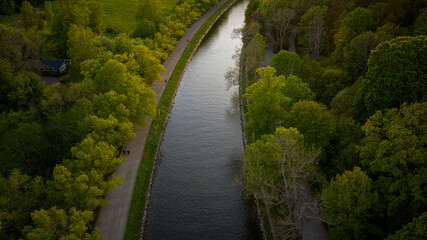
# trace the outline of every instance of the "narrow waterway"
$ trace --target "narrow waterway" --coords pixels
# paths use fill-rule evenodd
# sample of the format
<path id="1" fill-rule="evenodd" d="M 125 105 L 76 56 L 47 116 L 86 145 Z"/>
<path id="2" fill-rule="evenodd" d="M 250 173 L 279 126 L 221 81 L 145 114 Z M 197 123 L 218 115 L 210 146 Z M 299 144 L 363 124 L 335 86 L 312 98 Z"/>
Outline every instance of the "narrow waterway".
<path id="1" fill-rule="evenodd" d="M 220 19 L 207 36 L 189 64 L 176 98 L 172 116 L 167 128 L 164 141 L 161 147 L 161 159 L 154 181 L 150 206 L 144 239 L 259 239 L 256 219 L 252 209 L 242 195 L 242 191 L 237 179 L 240 173 L 243 162 L 244 153 L 238 105 L 232 103 L 232 96 L 238 93 L 237 87 L 226 91 L 226 81 L 224 77 L 227 68 L 234 65 L 232 57 L 236 49 L 241 47 L 241 39 L 232 39 L 231 34 L 234 28 L 243 27 L 245 9 L 247 5 L 247 0 L 238 2 Z"/>

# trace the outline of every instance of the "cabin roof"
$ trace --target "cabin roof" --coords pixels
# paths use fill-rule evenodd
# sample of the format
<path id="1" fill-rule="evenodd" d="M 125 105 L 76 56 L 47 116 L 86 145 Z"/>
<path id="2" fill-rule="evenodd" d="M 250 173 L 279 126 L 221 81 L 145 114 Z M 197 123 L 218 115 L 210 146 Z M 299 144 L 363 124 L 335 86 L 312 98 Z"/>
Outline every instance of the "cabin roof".
<path id="1" fill-rule="evenodd" d="M 57 69 L 59 69 L 64 63 L 65 62 L 69 60 L 65 59 L 58 59 L 54 60 L 44 59 L 46 60 L 42 60 L 42 65 L 44 65 Z"/>

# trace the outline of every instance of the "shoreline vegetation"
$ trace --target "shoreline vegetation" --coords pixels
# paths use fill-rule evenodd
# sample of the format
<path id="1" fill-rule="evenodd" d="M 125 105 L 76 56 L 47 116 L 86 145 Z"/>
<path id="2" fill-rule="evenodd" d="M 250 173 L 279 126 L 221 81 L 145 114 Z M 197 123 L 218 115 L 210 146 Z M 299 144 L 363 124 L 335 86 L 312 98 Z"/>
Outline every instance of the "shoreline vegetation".
<path id="1" fill-rule="evenodd" d="M 192 56 L 196 51 L 203 39 L 210 29 L 222 15 L 230 7 L 239 0 L 229 0 L 216 10 L 202 26 L 190 41 L 184 52 L 177 63 L 160 100 L 158 106 L 158 114 L 153 120 L 142 158 L 135 186 L 125 235 L 125 239 L 140 239 L 140 234 L 143 234 L 143 218 L 145 218 L 145 210 L 147 205 L 146 200 L 147 195 L 152 178 L 155 173 L 156 166 L 154 164 L 157 157 L 158 150 L 160 146 L 169 120 L 171 116 L 175 96 L 179 88 L 180 81 Z"/>

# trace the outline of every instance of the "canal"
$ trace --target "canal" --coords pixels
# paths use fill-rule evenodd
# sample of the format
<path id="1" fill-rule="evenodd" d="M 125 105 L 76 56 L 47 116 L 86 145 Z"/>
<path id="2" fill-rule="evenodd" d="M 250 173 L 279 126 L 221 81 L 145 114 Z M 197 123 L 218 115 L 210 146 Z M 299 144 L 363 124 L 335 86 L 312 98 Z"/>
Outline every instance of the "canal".
<path id="1" fill-rule="evenodd" d="M 240 48 L 242 44 L 240 39 L 231 38 L 233 29 L 243 27 L 244 15 L 248 0 L 241 0 L 228 10 L 210 31 L 189 64 L 176 97 L 173 112 L 161 146 L 159 164 L 154 180 L 146 227 L 143 239 L 259 239 L 258 227 L 253 208 L 243 196 L 241 186 L 238 182 L 244 158 L 244 152 L 238 104 L 232 102 L 232 97 L 238 93 L 237 87 L 226 90 L 225 72 L 236 63 L 232 58 L 236 48 Z"/>

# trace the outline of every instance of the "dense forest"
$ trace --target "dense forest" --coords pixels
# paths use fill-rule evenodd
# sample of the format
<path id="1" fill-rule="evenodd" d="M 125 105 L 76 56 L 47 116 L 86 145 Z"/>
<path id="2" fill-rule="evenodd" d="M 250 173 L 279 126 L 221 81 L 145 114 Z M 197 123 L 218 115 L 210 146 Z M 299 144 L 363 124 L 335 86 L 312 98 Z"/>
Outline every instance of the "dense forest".
<path id="1" fill-rule="evenodd" d="M 84 0 L 28 1 L 1 0 L 0 45 L 0 239 L 98 239 L 99 230 L 93 227 L 97 209 L 105 204 L 104 199 L 106 191 L 121 183 L 120 177 L 113 174 L 117 166 L 125 160 L 119 155 L 123 144 L 134 135 L 137 129 L 143 127 L 146 117 L 155 117 L 155 93 L 148 87 L 153 81 L 161 80 L 161 73 L 164 69 L 162 63 L 173 50 L 178 38 L 183 35 L 189 26 L 218 0 L 196 0 L 169 1 L 172 11 L 165 10 L 166 0 L 140 0 L 137 4 L 134 19 L 136 27 L 128 32 L 104 24 L 105 13 L 101 2 Z M 68 73 L 59 77 L 59 83 L 48 85 L 41 79 L 43 59 L 64 59 L 70 59 L 71 65 Z"/>
<path id="2" fill-rule="evenodd" d="M 243 63 L 241 69 L 246 123 L 244 127 L 249 144 L 245 149 L 244 185 L 248 191 L 256 196 L 260 202 L 266 229 L 270 239 L 301 239 L 305 222 L 321 220 L 327 225 L 329 239 L 427 239 L 427 171 L 426 136 L 427 36 L 427 1 L 418 0 L 250 0 L 246 13 L 246 25 L 240 31 L 244 46 L 241 52 Z"/>

